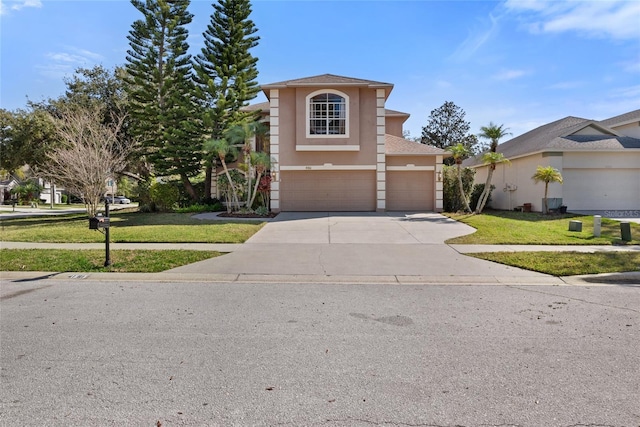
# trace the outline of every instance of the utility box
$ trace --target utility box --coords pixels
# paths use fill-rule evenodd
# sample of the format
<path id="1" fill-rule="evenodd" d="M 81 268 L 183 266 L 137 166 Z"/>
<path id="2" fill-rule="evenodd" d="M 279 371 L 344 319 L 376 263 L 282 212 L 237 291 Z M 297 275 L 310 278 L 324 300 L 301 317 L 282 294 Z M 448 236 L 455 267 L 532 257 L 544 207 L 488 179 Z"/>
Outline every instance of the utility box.
<path id="1" fill-rule="evenodd" d="M 622 222 L 620 223 L 621 233 L 621 239 L 624 241 L 630 241 L 632 240 L 631 235 L 631 226 L 629 222 Z"/>
<path id="2" fill-rule="evenodd" d="M 581 232 L 582 230 L 582 221 L 572 220 L 571 220 L 569 224 L 569 231 Z"/>

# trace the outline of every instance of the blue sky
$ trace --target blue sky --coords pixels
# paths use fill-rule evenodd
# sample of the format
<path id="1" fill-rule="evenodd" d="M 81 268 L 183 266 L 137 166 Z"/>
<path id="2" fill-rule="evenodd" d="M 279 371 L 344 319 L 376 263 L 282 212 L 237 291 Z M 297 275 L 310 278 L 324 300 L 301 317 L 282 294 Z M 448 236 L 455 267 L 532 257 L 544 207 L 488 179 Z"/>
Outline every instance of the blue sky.
<path id="1" fill-rule="evenodd" d="M 259 30 L 260 44 L 253 52 L 259 59 L 259 83 L 267 83 L 328 73 L 392 83 L 396 85 L 387 102 L 387 107 L 412 114 L 404 128 L 418 137 L 431 111 L 450 100 L 465 110 L 473 134 L 491 121 L 505 126 L 516 136 L 541 125 L 570 115 L 600 120 L 640 108 L 640 1 L 556 1 L 526 0 L 488 1 L 277 1 L 255 0 L 251 17 Z M 64 93 L 63 77 L 72 75 L 76 68 L 101 64 L 107 67 L 124 64 L 128 42 L 126 38 L 132 22 L 142 16 L 128 1 L 0 0 L 0 107 L 11 110 L 25 107 L 27 99 L 37 101 Z M 191 53 L 196 55 L 202 46 L 202 34 L 210 20 L 213 2 L 194 0 L 189 9 L 196 16 L 189 28 Z M 255 102 L 266 100 L 262 95 Z"/>

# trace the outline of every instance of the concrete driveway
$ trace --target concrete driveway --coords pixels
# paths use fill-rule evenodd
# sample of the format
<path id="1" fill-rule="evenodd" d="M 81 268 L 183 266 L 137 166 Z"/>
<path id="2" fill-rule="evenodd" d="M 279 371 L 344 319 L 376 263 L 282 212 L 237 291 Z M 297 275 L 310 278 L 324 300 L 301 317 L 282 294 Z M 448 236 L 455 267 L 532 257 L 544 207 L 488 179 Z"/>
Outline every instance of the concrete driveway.
<path id="1" fill-rule="evenodd" d="M 474 229 L 438 214 L 370 213 L 325 213 L 282 213 L 234 252 L 220 257 L 172 269 L 167 273 L 202 274 L 283 275 L 316 276 L 357 276 L 363 279 L 384 276 L 401 276 L 406 281 L 408 276 L 418 282 L 440 280 L 446 282 L 486 281 L 488 283 L 503 282 L 502 278 L 519 281 L 539 279 L 543 282 L 551 276 L 489 262 L 463 255 L 444 243 L 446 239 L 472 233 Z"/>

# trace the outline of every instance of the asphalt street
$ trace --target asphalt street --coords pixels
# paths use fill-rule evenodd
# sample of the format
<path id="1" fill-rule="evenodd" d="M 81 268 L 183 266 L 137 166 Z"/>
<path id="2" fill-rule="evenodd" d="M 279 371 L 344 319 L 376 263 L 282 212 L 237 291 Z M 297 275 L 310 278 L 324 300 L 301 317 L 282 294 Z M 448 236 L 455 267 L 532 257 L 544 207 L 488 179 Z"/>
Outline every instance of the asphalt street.
<path id="1" fill-rule="evenodd" d="M 631 285 L 591 286 L 475 286 L 340 284 L 175 283 L 92 281 L 79 274 L 76 278 L 0 282 L 1 359 L 0 422 L 2 426 L 538 426 L 640 426 L 640 287 Z"/>

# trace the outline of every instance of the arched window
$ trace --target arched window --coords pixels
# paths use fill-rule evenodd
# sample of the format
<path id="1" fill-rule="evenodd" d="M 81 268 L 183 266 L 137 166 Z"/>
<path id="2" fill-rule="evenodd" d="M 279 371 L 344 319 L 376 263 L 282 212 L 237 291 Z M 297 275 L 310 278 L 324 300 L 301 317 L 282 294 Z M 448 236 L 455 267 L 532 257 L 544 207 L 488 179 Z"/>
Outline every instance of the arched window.
<path id="1" fill-rule="evenodd" d="M 307 135 L 311 137 L 329 137 L 333 136 L 348 137 L 348 114 L 347 110 L 348 100 L 348 96 L 337 91 L 327 90 L 314 92 L 307 97 L 308 122 Z"/>

